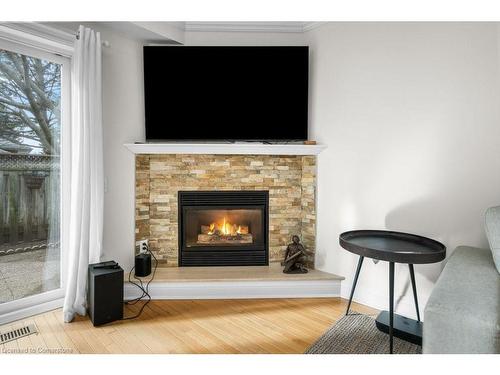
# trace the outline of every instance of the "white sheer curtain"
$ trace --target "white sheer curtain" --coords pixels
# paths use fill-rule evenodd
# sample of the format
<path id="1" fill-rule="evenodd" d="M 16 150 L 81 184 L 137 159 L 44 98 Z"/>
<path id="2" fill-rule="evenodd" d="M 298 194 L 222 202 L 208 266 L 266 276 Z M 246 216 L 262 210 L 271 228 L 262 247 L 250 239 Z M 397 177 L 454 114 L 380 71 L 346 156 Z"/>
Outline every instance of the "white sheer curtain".
<path id="1" fill-rule="evenodd" d="M 101 68 L 101 44 L 100 33 L 80 25 L 78 37 L 75 43 L 75 47 L 72 70 L 72 109 L 70 166 L 71 170 L 70 183 L 70 203 L 68 265 L 66 293 L 63 310 L 65 323 L 72 321 L 76 314 L 86 315 L 86 296 L 88 263 L 99 262 L 102 250 L 103 204 L 104 185 L 103 180 L 102 109 Z"/>

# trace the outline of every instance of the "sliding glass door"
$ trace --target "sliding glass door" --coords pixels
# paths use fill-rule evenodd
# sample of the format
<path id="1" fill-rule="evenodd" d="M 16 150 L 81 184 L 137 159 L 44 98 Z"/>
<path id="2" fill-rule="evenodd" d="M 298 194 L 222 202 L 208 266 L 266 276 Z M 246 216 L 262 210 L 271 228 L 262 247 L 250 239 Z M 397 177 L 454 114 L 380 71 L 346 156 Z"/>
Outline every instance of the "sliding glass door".
<path id="1" fill-rule="evenodd" d="M 69 69 L 69 59 L 24 45 L 0 40 L 0 315 L 58 299 L 63 296 L 63 252 L 61 247 L 62 199 L 62 166 L 63 130 L 67 116 Z"/>

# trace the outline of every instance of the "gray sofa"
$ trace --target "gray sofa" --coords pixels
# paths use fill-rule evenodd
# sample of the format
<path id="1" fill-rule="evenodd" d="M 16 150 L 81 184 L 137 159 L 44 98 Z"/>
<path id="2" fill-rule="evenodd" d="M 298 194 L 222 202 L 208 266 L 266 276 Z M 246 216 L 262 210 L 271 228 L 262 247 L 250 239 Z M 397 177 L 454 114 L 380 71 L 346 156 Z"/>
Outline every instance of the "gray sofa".
<path id="1" fill-rule="evenodd" d="M 456 249 L 449 259 L 434 288 L 425 308 L 424 315 L 423 342 L 423 353 L 500 353 L 500 276 L 493 261 L 491 250 L 463 246 Z"/>

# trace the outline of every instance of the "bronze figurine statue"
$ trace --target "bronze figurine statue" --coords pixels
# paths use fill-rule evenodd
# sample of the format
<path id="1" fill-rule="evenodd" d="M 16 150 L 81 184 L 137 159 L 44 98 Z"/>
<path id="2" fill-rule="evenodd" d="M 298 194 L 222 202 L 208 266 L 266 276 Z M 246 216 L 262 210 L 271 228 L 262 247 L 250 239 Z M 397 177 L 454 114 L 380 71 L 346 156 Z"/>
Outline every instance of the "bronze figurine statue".
<path id="1" fill-rule="evenodd" d="M 309 253 L 300 242 L 299 236 L 295 235 L 292 238 L 292 242 L 287 247 L 284 261 L 282 263 L 284 267 L 283 273 L 296 274 L 302 273 L 306 273 L 309 271 L 305 266 L 306 257 Z"/>

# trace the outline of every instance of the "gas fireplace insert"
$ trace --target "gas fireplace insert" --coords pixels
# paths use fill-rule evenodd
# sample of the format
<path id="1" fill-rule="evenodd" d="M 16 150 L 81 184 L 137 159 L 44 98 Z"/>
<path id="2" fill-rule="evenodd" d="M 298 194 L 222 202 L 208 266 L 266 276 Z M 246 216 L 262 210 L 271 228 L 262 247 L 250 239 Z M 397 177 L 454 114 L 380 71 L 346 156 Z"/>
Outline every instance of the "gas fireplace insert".
<path id="1" fill-rule="evenodd" d="M 268 249 L 268 217 L 269 195 L 268 191 L 180 191 L 178 195 L 179 213 L 179 266 L 211 266 L 268 265 L 269 260 Z"/>

